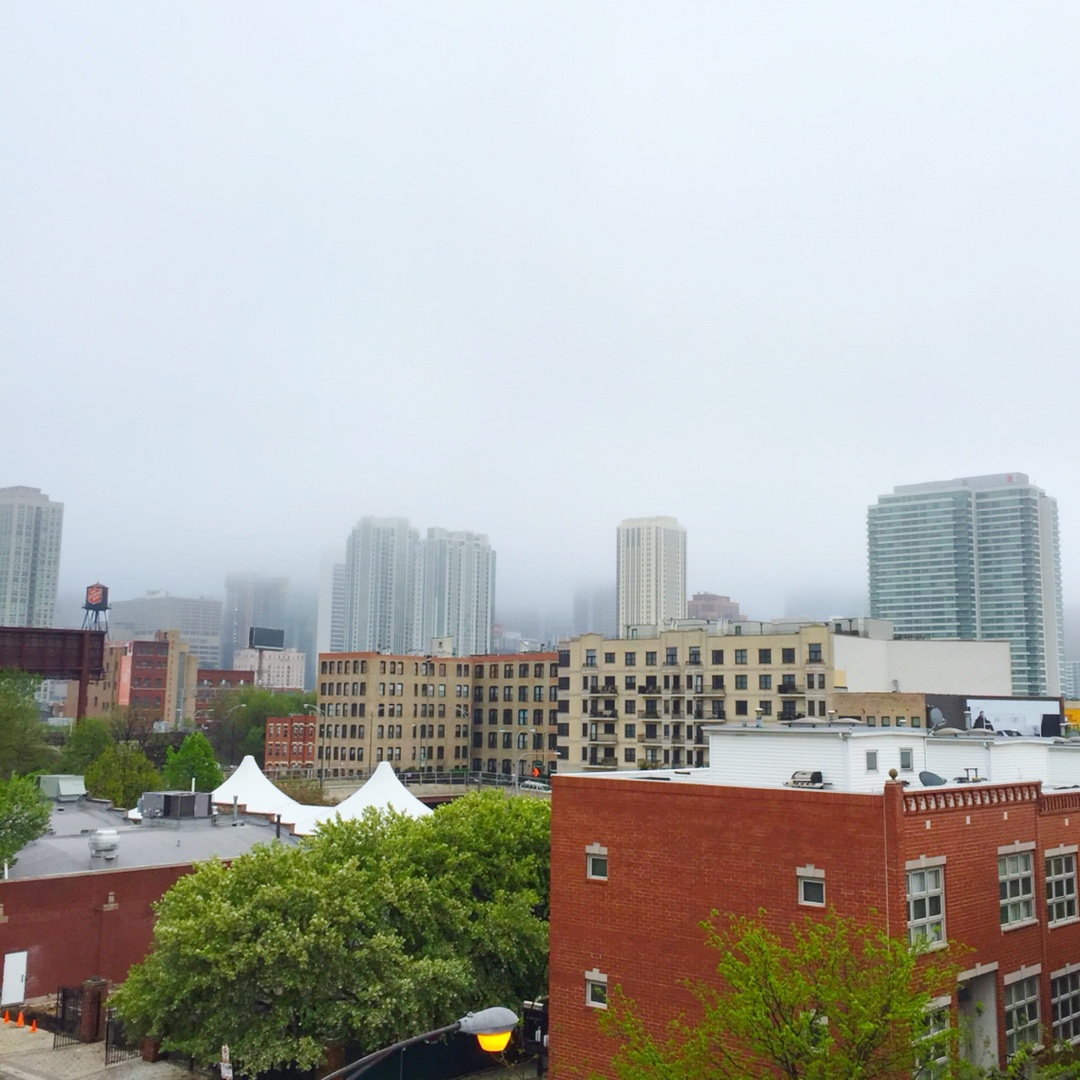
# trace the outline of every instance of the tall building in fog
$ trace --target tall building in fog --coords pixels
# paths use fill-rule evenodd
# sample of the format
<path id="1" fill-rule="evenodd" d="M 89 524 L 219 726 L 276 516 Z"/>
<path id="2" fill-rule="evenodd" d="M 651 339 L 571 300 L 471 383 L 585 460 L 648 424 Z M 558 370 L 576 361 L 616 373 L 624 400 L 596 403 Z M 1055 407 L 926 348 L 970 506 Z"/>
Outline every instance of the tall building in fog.
<path id="1" fill-rule="evenodd" d="M 268 577 L 247 573 L 232 573 L 226 577 L 226 597 L 222 621 L 220 662 L 223 669 L 231 669 L 234 651 L 249 647 L 248 632 L 253 626 L 284 630 L 286 625 L 288 596 L 288 579 L 283 577 Z"/>
<path id="2" fill-rule="evenodd" d="M 686 618 L 686 530 L 672 517 L 659 517 L 625 519 L 617 529 L 617 615 L 619 636 L 626 636 L 628 627 L 635 625 L 661 625 L 669 621 Z"/>
<path id="3" fill-rule="evenodd" d="M 159 631 L 177 630 L 181 641 L 186 643 L 201 668 L 214 668 L 218 665 L 221 648 L 222 604 L 219 600 L 208 598 L 185 598 L 173 596 L 163 591 L 154 591 L 136 599 L 113 601 L 109 618 L 110 639 L 117 641 L 132 640 L 153 641 Z"/>
<path id="4" fill-rule="evenodd" d="M 364 517 L 354 529 L 348 540 L 345 564 L 339 572 L 336 566 L 329 590 L 324 585 L 323 604 L 329 603 L 329 616 L 323 615 L 323 634 L 329 634 L 332 650 L 339 643 L 343 651 L 387 651 L 397 654 L 427 653 L 434 637 L 452 637 L 457 656 L 491 651 L 495 584 L 495 554 L 486 535 L 431 527 L 423 539 L 405 518 Z"/>
<path id="5" fill-rule="evenodd" d="M 1064 662 L 1064 640 L 1057 504 L 1022 473 L 1007 473 L 895 487 L 891 494 L 882 496 L 868 511 L 870 616 L 891 620 L 897 638 L 1003 639 L 1011 642 L 1013 691 L 1018 695 L 1060 694 Z"/>
<path id="6" fill-rule="evenodd" d="M 491 652 L 495 588 L 495 554 L 486 535 L 431 527 L 422 543 L 422 593 L 420 605 L 422 620 L 421 648 L 425 650 L 433 637 L 453 637 L 455 655 L 479 655 Z"/>
<path id="7" fill-rule="evenodd" d="M 364 517 L 354 529 L 347 542 L 345 569 L 346 573 L 344 651 L 387 651 L 397 654 L 421 652 L 421 625 L 419 609 L 421 571 L 418 533 L 405 518 Z"/>
<path id="8" fill-rule="evenodd" d="M 573 601 L 573 627 L 572 632 L 574 636 L 586 633 L 599 633 L 607 638 L 617 637 L 617 590 L 613 585 L 595 588 L 580 588 L 575 590 Z"/>
<path id="9" fill-rule="evenodd" d="M 56 600 L 63 522 L 63 504 L 51 500 L 37 488 L 17 486 L 0 489 L 0 626 L 52 627 Z"/>
<path id="10" fill-rule="evenodd" d="M 745 616 L 740 613 L 739 603 L 727 596 L 709 593 L 695 593 L 687 603 L 688 618 L 704 620 L 713 622 L 724 621 L 745 621 Z"/>

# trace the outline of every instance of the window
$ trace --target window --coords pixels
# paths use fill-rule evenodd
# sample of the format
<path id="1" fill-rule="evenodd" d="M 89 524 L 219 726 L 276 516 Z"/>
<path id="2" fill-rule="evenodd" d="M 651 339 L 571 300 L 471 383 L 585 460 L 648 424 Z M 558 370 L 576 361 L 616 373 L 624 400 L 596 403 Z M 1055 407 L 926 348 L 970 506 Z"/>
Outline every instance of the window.
<path id="1" fill-rule="evenodd" d="M 713 649 L 711 652 L 711 663 L 717 665 L 722 665 L 724 662 L 724 651 L 721 649 Z"/>
<path id="2" fill-rule="evenodd" d="M 607 1008 L 607 975 L 600 972 L 596 968 L 585 973 L 585 1004 L 591 1007 L 605 1009 Z"/>
<path id="3" fill-rule="evenodd" d="M 689 658 L 688 663 L 691 665 L 701 665 L 701 652 L 700 647 L 689 647 Z"/>
<path id="4" fill-rule="evenodd" d="M 1022 977 L 1006 984 L 1004 988 L 1004 1005 L 1006 1048 L 1007 1056 L 1012 1057 L 1021 1046 L 1035 1043 L 1039 1040 L 1038 975 Z"/>
<path id="5" fill-rule="evenodd" d="M 665 665 L 674 665 L 678 664 L 678 651 L 677 647 L 666 647 L 666 654 Z"/>
<path id="6" fill-rule="evenodd" d="M 1011 848 L 1007 850 L 999 849 L 998 867 L 999 881 L 999 902 L 1000 924 L 1004 927 L 1032 921 L 1035 916 L 1032 859 L 1032 850 L 1018 850 Z"/>
<path id="7" fill-rule="evenodd" d="M 825 871 L 816 868 L 812 863 L 796 869 L 798 896 L 799 905 L 822 907 L 825 905 Z"/>
<path id="8" fill-rule="evenodd" d="M 900 771 L 905 772 L 913 771 L 913 750 L 909 748 L 901 748 L 899 752 L 900 758 Z"/>
<path id="9" fill-rule="evenodd" d="M 759 675 L 759 690 L 772 690 L 772 676 L 767 674 Z"/>
<path id="10" fill-rule="evenodd" d="M 636 676 L 632 675 L 626 675 L 624 678 L 624 688 L 628 690 L 636 690 Z"/>
<path id="11" fill-rule="evenodd" d="M 587 878 L 593 880 L 607 880 L 608 874 L 608 867 L 607 848 L 597 844 L 590 844 L 586 849 L 586 866 Z"/>
<path id="12" fill-rule="evenodd" d="M 711 687 L 715 690 L 724 690 L 724 676 L 715 674 L 711 676 Z"/>
<path id="13" fill-rule="evenodd" d="M 820 663 L 823 661 L 822 652 L 822 645 L 819 643 L 812 643 L 808 645 L 808 663 Z"/>
<path id="14" fill-rule="evenodd" d="M 878 769 L 878 752 L 875 750 L 866 751 L 866 772 L 876 772 Z"/>
<path id="15" fill-rule="evenodd" d="M 624 655 L 624 662 L 625 666 L 636 666 L 636 652 L 626 652 Z"/>
<path id="16" fill-rule="evenodd" d="M 1051 973 L 1050 989 L 1052 1013 L 1052 1030 L 1055 1041 L 1069 1041 L 1080 1038 L 1080 965 L 1069 965 L 1060 972 Z"/>
<path id="17" fill-rule="evenodd" d="M 951 997 L 945 996 L 929 1002 L 916 1046 L 913 1076 L 915 1080 L 943 1080 L 948 1074 L 950 1055 L 948 1034 Z"/>
<path id="18" fill-rule="evenodd" d="M 790 665 L 795 663 L 795 648 L 784 648 L 781 650 L 782 656 L 782 663 L 786 665 Z"/>
<path id="19" fill-rule="evenodd" d="M 763 648 L 758 650 L 758 663 L 763 665 L 767 664 L 771 664 L 771 649 L 765 649 Z"/>
<path id="20" fill-rule="evenodd" d="M 906 883 L 907 917 L 910 943 L 914 944 L 921 939 L 929 943 L 945 942 L 944 903 L 944 858 L 940 861 L 933 863 L 928 860 L 917 860 L 907 866 Z"/>
<path id="21" fill-rule="evenodd" d="M 596 649 L 587 649 L 584 664 L 587 667 L 596 667 Z"/>
<path id="22" fill-rule="evenodd" d="M 759 701 L 759 707 L 763 716 L 772 716 L 772 701 L 767 699 Z"/>
<path id="23" fill-rule="evenodd" d="M 616 654 L 613 652 L 605 652 L 604 657 L 604 664 L 613 664 L 616 662 L 615 658 Z"/>
<path id="24" fill-rule="evenodd" d="M 748 715 L 748 702 L 745 700 L 736 700 L 735 705 L 735 715 L 739 715 L 744 716 Z"/>
<path id="25" fill-rule="evenodd" d="M 646 651 L 645 656 L 645 666 L 656 666 L 657 660 L 657 653 L 654 651 Z"/>
<path id="26" fill-rule="evenodd" d="M 633 748 L 624 748 L 624 761 L 627 763 L 636 763 L 636 750 Z"/>
<path id="27" fill-rule="evenodd" d="M 631 739 L 636 738 L 636 723 L 626 723 L 624 726 L 624 738 Z"/>
<path id="28" fill-rule="evenodd" d="M 735 656 L 734 661 L 736 665 L 741 664 L 745 665 L 747 662 L 747 649 L 734 649 Z"/>
<path id="29" fill-rule="evenodd" d="M 735 675 L 735 690 L 746 690 L 748 687 L 748 676 L 744 674 Z"/>
<path id="30" fill-rule="evenodd" d="M 1076 856 L 1074 851 L 1056 851 L 1046 853 L 1046 890 L 1047 916 L 1049 925 L 1075 920 L 1077 916 L 1076 877 Z"/>

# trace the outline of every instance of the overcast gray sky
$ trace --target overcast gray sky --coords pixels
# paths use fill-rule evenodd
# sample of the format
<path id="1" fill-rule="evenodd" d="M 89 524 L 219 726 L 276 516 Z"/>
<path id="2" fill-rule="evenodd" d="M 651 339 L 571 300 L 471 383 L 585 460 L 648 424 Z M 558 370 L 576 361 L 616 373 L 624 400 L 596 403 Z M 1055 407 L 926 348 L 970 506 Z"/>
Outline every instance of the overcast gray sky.
<path id="1" fill-rule="evenodd" d="M 689 587 L 731 594 L 757 615 L 778 614 L 789 591 L 865 592 L 865 508 L 894 484 L 1020 470 L 1059 500 L 1066 602 L 1080 599 L 1080 510 L 1076 497 L 1080 252 L 1080 7 L 1074 3 L 481 3 L 9 3 L 0 4 L 0 484 L 36 485 L 66 504 L 62 589 L 103 580 L 120 599 L 151 589 L 220 594 L 226 570 L 247 568 L 314 581 L 320 558 L 366 513 L 488 533 L 498 553 L 500 600 L 519 602 L 567 593 L 577 582 L 614 578 L 614 528 L 623 516 L 674 514 L 689 528 Z"/>

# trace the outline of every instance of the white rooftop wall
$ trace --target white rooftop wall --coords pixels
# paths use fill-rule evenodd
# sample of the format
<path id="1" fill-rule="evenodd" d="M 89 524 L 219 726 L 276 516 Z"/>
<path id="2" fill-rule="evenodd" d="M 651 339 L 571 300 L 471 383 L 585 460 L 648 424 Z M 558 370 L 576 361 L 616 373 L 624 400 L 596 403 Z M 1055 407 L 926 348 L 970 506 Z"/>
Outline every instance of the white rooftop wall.
<path id="1" fill-rule="evenodd" d="M 993 696 L 1008 696 L 1013 692 L 1009 643 L 999 641 L 937 641 L 881 640 L 833 634 L 834 667 L 846 676 L 846 689 L 850 692 L 889 692 L 893 691 L 938 694 L 979 694 Z"/>

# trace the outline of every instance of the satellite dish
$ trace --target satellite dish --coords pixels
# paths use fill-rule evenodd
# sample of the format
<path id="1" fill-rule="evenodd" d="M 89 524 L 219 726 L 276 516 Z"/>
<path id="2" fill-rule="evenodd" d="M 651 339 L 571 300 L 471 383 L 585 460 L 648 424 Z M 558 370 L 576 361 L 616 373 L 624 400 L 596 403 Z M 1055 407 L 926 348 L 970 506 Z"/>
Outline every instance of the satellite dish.
<path id="1" fill-rule="evenodd" d="M 924 770 L 919 773 L 919 777 L 921 784 L 925 787 L 945 785 L 946 781 L 936 773 Z"/>
<path id="2" fill-rule="evenodd" d="M 945 719 L 939 707 L 932 707 L 930 711 L 930 728 L 933 730 L 945 724 Z"/>

